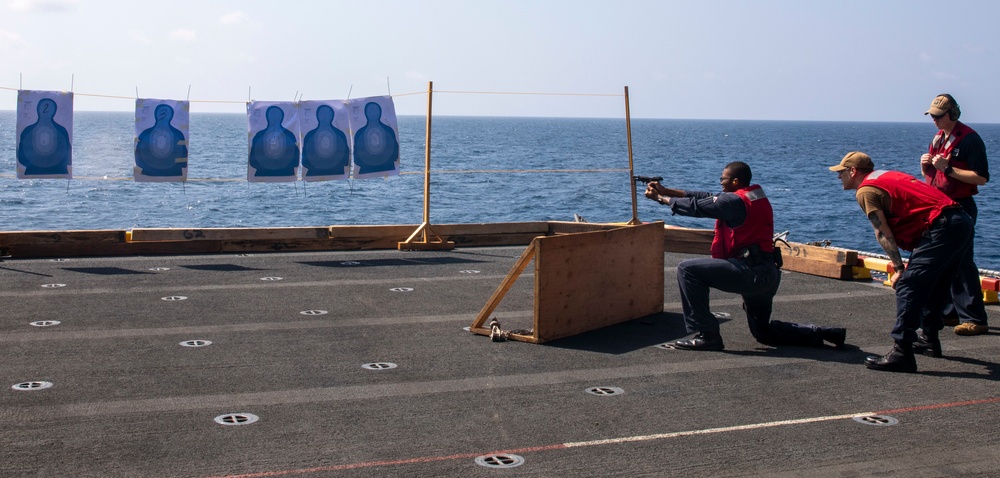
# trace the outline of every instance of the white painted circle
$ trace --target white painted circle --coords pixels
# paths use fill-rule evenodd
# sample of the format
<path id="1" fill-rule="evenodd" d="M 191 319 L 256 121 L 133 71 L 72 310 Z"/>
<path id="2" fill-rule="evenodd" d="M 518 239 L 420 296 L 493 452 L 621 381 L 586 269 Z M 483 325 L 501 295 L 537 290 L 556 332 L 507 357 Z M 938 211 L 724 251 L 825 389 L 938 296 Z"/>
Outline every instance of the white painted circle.
<path id="1" fill-rule="evenodd" d="M 458 272 L 465 274 L 477 274 L 481 272 L 482 271 L 476 270 L 463 270 Z"/>
<path id="2" fill-rule="evenodd" d="M 407 287 L 399 287 L 395 288 L 391 288 L 390 291 L 397 292 L 410 292 L 414 290 L 413 288 Z"/>
<path id="3" fill-rule="evenodd" d="M 397 364 L 388 362 L 377 362 L 364 364 L 361 367 L 369 370 L 385 370 L 397 368 Z"/>
<path id="4" fill-rule="evenodd" d="M 202 347 L 207 346 L 212 344 L 212 342 L 207 340 L 194 339 L 196 340 L 189 340 L 180 342 L 179 345 L 186 347 Z"/>
<path id="5" fill-rule="evenodd" d="M 624 389 L 617 387 L 600 386 L 598 387 L 592 387 L 585 389 L 587 393 L 600 396 L 608 396 L 619 395 L 624 394 Z"/>
<path id="6" fill-rule="evenodd" d="M 45 327 L 58 325 L 62 322 L 54 320 L 44 320 L 31 322 L 30 321 L 29 325 L 37 327 Z"/>
<path id="7" fill-rule="evenodd" d="M 65 285 L 67 284 L 57 283 L 53 283 L 51 284 L 44 284 L 40 286 L 43 288 L 59 288 L 67 286 Z"/>
<path id="8" fill-rule="evenodd" d="M 300 312 L 300 314 L 305 315 L 324 315 L 328 313 L 328 311 L 324 310 L 305 310 Z"/>
<path id="9" fill-rule="evenodd" d="M 13 385 L 11 388 L 15 390 L 22 391 L 29 391 L 40 390 L 50 388 L 53 386 L 53 382 L 41 381 L 32 381 L 28 382 L 24 382 Z"/>
<path id="10" fill-rule="evenodd" d="M 250 424 L 258 421 L 259 417 L 253 414 L 247 413 L 233 413 L 229 414 L 226 414 L 215 417 L 215 422 L 221 425 L 231 426 L 244 425 Z"/>
<path id="11" fill-rule="evenodd" d="M 185 296 L 169 296 L 161 298 L 161 300 L 168 301 L 180 301 L 185 300 L 188 298 Z"/>
<path id="12" fill-rule="evenodd" d="M 279 281 L 284 279 L 281 277 L 263 277 L 259 280 L 264 281 Z"/>
<path id="13" fill-rule="evenodd" d="M 167 271 L 171 269 L 167 267 L 152 267 L 154 268 L 150 268 L 147 270 L 159 272 L 162 271 Z"/>
<path id="14" fill-rule="evenodd" d="M 868 415 L 855 417 L 852 419 L 859 423 L 876 426 L 892 426 L 899 423 L 898 419 L 890 416 L 880 415 Z"/>
<path id="15" fill-rule="evenodd" d="M 512 468 L 522 465 L 525 461 L 523 457 L 513 454 L 494 454 L 490 455 L 486 455 L 475 458 L 475 463 L 488 468 Z"/>

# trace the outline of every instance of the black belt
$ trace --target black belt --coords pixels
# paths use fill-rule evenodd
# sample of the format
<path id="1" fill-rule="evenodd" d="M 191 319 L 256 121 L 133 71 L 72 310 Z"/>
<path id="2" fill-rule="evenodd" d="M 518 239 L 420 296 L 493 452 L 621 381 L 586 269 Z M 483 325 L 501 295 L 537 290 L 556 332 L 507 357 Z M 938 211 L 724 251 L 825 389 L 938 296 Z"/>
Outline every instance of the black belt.
<path id="1" fill-rule="evenodd" d="M 755 244 L 737 251 L 735 258 L 742 260 L 749 266 L 754 266 L 763 263 L 774 263 L 774 255 L 770 252 L 761 251 L 759 247 Z"/>
<path id="2" fill-rule="evenodd" d="M 949 223 L 948 216 L 956 213 L 960 213 L 965 212 L 960 205 L 956 205 L 943 208 L 940 214 L 931 222 L 931 227 L 941 227 L 945 226 Z"/>

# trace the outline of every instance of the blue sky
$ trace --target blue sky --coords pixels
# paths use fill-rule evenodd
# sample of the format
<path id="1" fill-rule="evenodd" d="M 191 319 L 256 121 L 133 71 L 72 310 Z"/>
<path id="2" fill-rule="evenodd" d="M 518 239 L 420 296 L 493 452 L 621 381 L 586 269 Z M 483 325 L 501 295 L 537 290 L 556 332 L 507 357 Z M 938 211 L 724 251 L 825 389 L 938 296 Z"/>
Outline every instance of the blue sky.
<path id="1" fill-rule="evenodd" d="M 999 2 L 990 1 L 856 0 L 695 1 L 487 0 L 300 1 L 220 0 L 0 0 L 0 87 L 76 91 L 75 109 L 131 111 L 134 101 L 85 95 L 136 96 L 184 100 L 191 88 L 192 111 L 242 112 L 248 95 L 257 100 L 330 99 L 393 94 L 399 114 L 424 114 L 428 81 L 433 81 L 435 115 L 567 116 L 623 117 L 623 86 L 629 86 L 631 115 L 637 118 L 928 121 L 923 113 L 936 93 L 951 92 L 963 107 L 963 119 L 971 123 L 1000 122 Z M 0 110 L 16 108 L 16 91 L 0 88 Z M 466 94 L 457 92 L 559 93 L 567 96 Z"/>

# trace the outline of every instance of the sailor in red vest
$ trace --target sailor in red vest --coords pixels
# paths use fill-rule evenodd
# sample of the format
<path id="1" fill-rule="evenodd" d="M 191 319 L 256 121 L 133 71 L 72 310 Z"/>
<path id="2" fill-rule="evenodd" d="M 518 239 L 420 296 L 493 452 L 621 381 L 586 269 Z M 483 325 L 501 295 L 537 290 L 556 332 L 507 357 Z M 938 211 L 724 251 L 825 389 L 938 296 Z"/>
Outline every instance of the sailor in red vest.
<path id="1" fill-rule="evenodd" d="M 773 241 L 773 214 L 770 202 L 761 186 L 751 184 L 752 171 L 744 162 L 732 162 L 725 167 L 720 178 L 721 194 L 667 188 L 655 181 L 648 184 L 645 196 L 671 208 L 673 214 L 716 219 L 715 234 L 711 248 L 711 258 L 686 259 L 678 264 L 677 275 L 687 332 L 697 334 L 689 339 L 676 341 L 671 344 L 674 348 L 689 350 L 724 350 L 718 319 L 710 311 L 709 296 L 711 288 L 742 295 L 750 332 L 758 342 L 768 345 L 822 346 L 825 340 L 841 348 L 846 340 L 846 329 L 771 320 L 772 302 L 780 283 L 781 272 L 776 262 Z"/>
<path id="2" fill-rule="evenodd" d="M 855 151 L 847 154 L 838 165 L 828 168 L 838 174 L 844 190 L 856 190 L 856 199 L 873 226 L 876 238 L 890 258 L 893 270 L 889 277 L 896 294 L 896 321 L 890 335 L 895 341 L 894 348 L 885 355 L 866 357 L 865 364 L 870 369 L 901 372 L 915 372 L 917 368 L 914 352 L 919 352 L 941 357 L 941 347 L 937 333 L 944 327 L 939 313 L 924 315 L 922 310 L 940 311 L 949 294 L 950 283 L 961 273 L 970 268 L 975 269 L 971 251 L 973 227 L 972 220 L 957 203 L 935 188 L 909 175 L 897 171 L 876 170 L 870 157 L 864 153 Z M 903 264 L 900 249 L 911 251 L 908 264 Z M 980 293 L 979 310 L 985 315 Z"/>
<path id="3" fill-rule="evenodd" d="M 970 127 L 959 121 L 961 111 L 955 99 L 948 93 L 935 97 L 925 115 L 930 115 L 939 130 L 929 145 L 927 154 L 922 155 L 920 163 L 923 175 L 927 183 L 935 187 L 960 204 L 976 225 L 978 210 L 974 197 L 978 192 L 978 187 L 986 184 L 990 177 L 985 145 L 981 137 Z M 988 330 L 987 317 L 975 315 L 973 311 L 980 308 L 967 301 L 982 294 L 978 270 L 974 273 L 970 270 L 952 283 L 952 301 L 946 304 L 944 311 L 947 325 L 954 325 L 956 335 L 974 335 L 985 334 Z"/>

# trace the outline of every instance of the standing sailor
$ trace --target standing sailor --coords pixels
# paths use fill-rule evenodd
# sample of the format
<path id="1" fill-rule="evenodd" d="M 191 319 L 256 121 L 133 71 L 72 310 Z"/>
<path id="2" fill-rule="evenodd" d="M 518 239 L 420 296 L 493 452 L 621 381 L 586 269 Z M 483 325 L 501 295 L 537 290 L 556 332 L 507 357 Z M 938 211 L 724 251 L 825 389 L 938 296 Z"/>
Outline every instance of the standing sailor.
<path id="1" fill-rule="evenodd" d="M 978 133 L 960 121 L 961 109 L 951 94 L 942 94 L 935 97 L 925 115 L 929 115 L 939 130 L 929 145 L 928 152 L 921 157 L 921 169 L 926 182 L 944 193 L 959 204 L 971 218 L 974 227 L 977 219 L 978 209 L 973 196 L 978 193 L 978 186 L 985 185 L 989 179 L 989 171 L 985 145 Z M 945 317 L 958 316 L 949 325 L 956 325 L 954 332 L 960 335 L 978 335 L 988 332 L 987 316 L 982 305 L 982 292 L 978 269 L 965 271 L 951 283 L 951 302 L 944 307 Z"/>

